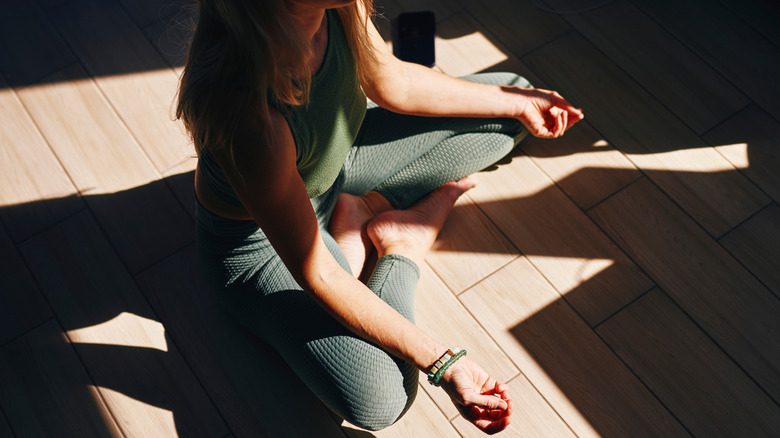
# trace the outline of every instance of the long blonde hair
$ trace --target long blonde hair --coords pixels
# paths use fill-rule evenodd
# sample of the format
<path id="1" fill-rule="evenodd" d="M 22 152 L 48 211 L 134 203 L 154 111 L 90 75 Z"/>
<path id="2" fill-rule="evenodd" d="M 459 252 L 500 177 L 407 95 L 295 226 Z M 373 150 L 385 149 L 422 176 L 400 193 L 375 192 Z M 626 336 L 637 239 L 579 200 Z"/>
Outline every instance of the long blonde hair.
<path id="1" fill-rule="evenodd" d="M 193 141 L 198 155 L 205 146 L 212 152 L 225 148 L 233 158 L 232 142 L 239 124 L 248 117 L 267 128 L 270 123 L 269 115 L 272 101 L 284 105 L 300 105 L 307 102 L 311 79 L 307 69 L 312 56 L 309 42 L 288 9 L 285 0 L 198 0 L 198 19 L 179 86 L 176 117 L 182 120 Z M 373 0 L 358 0 L 355 4 L 339 8 L 338 12 L 358 68 L 358 74 L 362 83 L 367 83 L 366 73 L 377 60 L 369 39 L 366 25 L 373 11 Z M 273 141 L 267 133 L 264 142 Z M 270 128 L 262 131 L 270 134 Z"/>

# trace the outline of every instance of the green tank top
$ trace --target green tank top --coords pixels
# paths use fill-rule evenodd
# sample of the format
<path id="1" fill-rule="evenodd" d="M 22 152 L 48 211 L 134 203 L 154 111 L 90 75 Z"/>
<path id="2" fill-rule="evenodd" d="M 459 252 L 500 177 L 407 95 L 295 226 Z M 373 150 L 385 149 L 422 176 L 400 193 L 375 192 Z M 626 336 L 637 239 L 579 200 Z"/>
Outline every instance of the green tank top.
<path id="1" fill-rule="evenodd" d="M 310 199 L 319 196 L 327 191 L 336 179 L 356 138 L 366 110 L 366 98 L 359 83 L 355 61 L 347 42 L 343 27 L 335 10 L 328 10 L 328 41 L 325 55 L 321 67 L 312 79 L 309 103 L 301 106 L 275 106 L 287 121 L 295 141 L 297 156 L 296 165 Z M 242 205 L 213 156 L 205 147 L 200 156 L 198 165 L 206 183 L 213 192 L 224 201 L 236 206 Z"/>

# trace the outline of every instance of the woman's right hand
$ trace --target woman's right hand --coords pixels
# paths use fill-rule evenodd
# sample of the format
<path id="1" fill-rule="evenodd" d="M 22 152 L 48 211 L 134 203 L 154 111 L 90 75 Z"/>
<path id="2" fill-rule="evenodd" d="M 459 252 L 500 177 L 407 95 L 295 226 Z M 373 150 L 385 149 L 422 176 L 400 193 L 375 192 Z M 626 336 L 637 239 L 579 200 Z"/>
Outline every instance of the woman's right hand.
<path id="1" fill-rule="evenodd" d="M 442 387 L 448 394 L 461 415 L 485 433 L 492 434 L 502 431 L 509 425 L 512 408 L 512 401 L 509 395 L 507 385 L 499 383 L 478 365 L 466 357 L 462 357 L 444 372 Z"/>

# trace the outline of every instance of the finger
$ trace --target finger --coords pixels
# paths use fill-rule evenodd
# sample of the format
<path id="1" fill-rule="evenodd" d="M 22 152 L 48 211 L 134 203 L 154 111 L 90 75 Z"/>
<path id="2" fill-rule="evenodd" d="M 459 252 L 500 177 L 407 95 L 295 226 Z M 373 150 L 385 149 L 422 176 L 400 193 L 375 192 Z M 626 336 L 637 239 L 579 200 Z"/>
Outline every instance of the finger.
<path id="1" fill-rule="evenodd" d="M 464 404 L 468 406 L 469 405 L 475 405 L 482 408 L 489 409 L 497 409 L 506 410 L 508 406 L 507 401 L 501 398 L 490 395 L 471 394 L 464 397 Z"/>
<path id="2" fill-rule="evenodd" d="M 555 105 L 567 111 L 576 114 L 583 114 L 582 110 L 574 106 L 559 94 L 555 93 L 557 98 L 555 104 Z"/>
<path id="3" fill-rule="evenodd" d="M 510 423 L 510 419 L 506 418 L 497 422 L 493 422 L 487 425 L 483 428 L 479 428 L 486 433 L 491 435 L 502 431 L 506 429 Z"/>
<path id="4" fill-rule="evenodd" d="M 564 134 L 568 127 L 568 112 L 564 111 L 562 111 L 561 115 L 560 136 Z"/>

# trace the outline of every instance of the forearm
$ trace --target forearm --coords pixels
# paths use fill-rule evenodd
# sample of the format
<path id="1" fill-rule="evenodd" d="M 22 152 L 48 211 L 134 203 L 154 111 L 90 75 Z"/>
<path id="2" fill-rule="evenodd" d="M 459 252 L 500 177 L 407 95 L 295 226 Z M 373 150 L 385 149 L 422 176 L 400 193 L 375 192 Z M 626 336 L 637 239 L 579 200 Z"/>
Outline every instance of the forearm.
<path id="1" fill-rule="evenodd" d="M 383 87 L 377 90 L 380 95 L 378 104 L 392 111 L 404 114 L 423 116 L 485 117 L 516 117 L 521 113 L 525 103 L 524 97 L 512 91 L 512 87 L 506 87 L 476 83 L 456 78 L 416 64 L 395 61 L 396 65 L 389 71 L 394 71 L 392 79 L 386 78 Z"/>
<path id="2" fill-rule="evenodd" d="M 420 369 L 425 370 L 438 359 L 448 348 L 435 340 L 424 331 L 410 322 L 363 284 L 334 263 L 330 268 L 318 268 L 304 280 L 305 288 L 314 299 L 343 325 L 356 335 L 379 346 L 389 353 L 415 365 Z"/>

